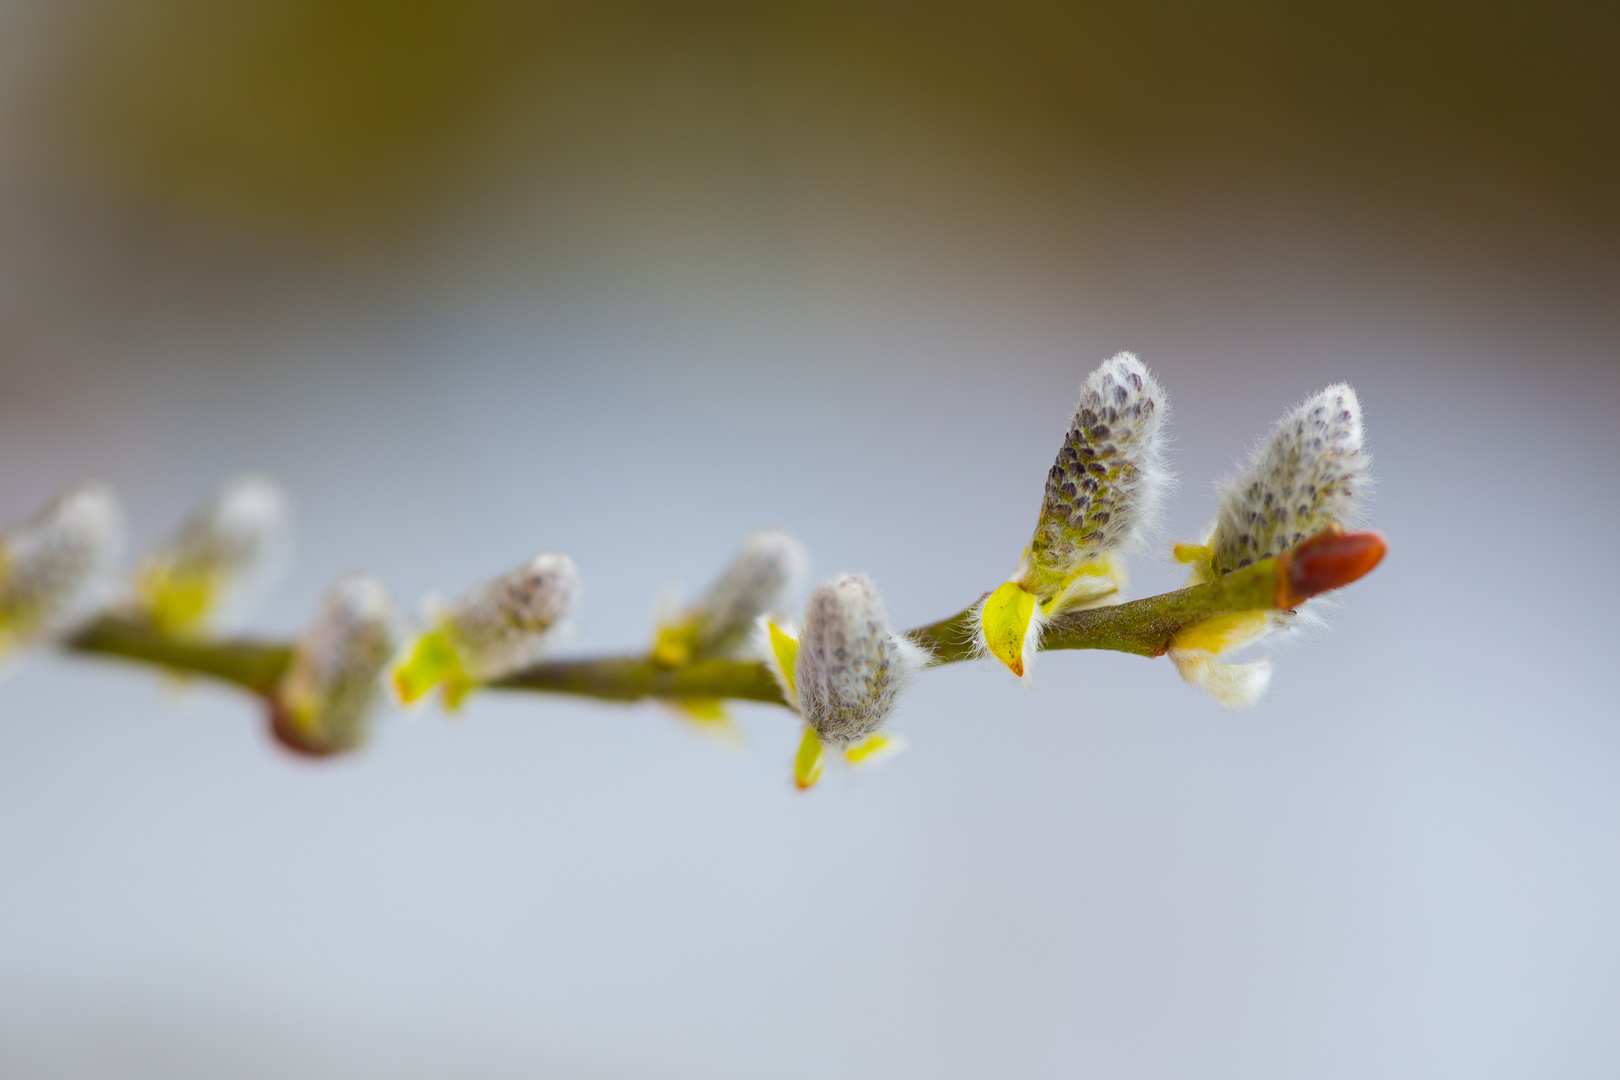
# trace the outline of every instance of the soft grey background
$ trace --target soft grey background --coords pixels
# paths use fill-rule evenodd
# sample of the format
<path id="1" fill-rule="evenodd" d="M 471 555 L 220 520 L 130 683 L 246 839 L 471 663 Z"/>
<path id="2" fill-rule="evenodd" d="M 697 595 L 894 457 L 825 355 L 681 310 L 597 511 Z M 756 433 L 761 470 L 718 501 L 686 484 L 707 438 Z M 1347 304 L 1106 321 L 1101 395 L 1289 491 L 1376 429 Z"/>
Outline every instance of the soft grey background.
<path id="1" fill-rule="evenodd" d="M 128 199 L 49 163 L 14 123 L 0 197 L 0 519 L 16 520 L 82 474 L 106 476 L 126 497 L 136 547 L 161 535 L 220 477 L 245 467 L 275 472 L 299 502 L 300 556 L 254 627 L 292 634 L 334 576 L 359 568 L 378 574 L 403 602 L 465 587 L 543 548 L 571 551 L 587 579 L 576 650 L 638 647 L 660 587 L 703 585 L 748 528 L 781 522 L 807 541 L 818 573 L 869 571 L 905 625 L 951 613 L 1012 569 L 1080 379 L 1119 347 L 1140 352 L 1170 389 L 1179 488 L 1154 557 L 1134 562 L 1138 594 L 1179 582 L 1162 552 L 1212 513 L 1211 486 L 1286 407 L 1333 380 L 1360 391 L 1380 483 L 1371 518 L 1392 542 L 1385 565 L 1343 596 L 1330 628 L 1283 651 L 1269 700 L 1233 716 L 1183 686 L 1167 664 L 1111 654 L 1051 654 L 1028 691 L 988 664 L 954 666 L 924 676 L 896 722 L 912 749 L 881 772 L 835 775 L 807 797 L 788 782 L 796 726 L 779 710 L 740 708 L 749 746 L 732 754 L 690 734 L 657 709 L 487 694 L 458 719 L 386 715 L 366 753 L 313 766 L 277 751 L 248 700 L 204 684 L 178 694 L 147 670 L 48 656 L 15 666 L 0 687 L 0 1074 L 8 1077 L 1367 1077 L 1602 1077 L 1620 1069 L 1620 710 L 1614 703 L 1620 276 L 1605 231 L 1527 195 L 1478 218 L 1341 190 L 1268 164 L 1207 198 L 1139 191 L 1101 160 L 1032 181 L 900 94 L 877 119 L 823 103 L 778 119 L 806 172 L 764 152 L 754 127 L 717 150 L 646 133 L 700 129 L 727 86 L 706 57 L 683 54 L 597 110 L 602 135 L 573 145 L 569 177 L 535 194 L 530 163 L 502 161 L 407 239 L 354 245 Z"/>

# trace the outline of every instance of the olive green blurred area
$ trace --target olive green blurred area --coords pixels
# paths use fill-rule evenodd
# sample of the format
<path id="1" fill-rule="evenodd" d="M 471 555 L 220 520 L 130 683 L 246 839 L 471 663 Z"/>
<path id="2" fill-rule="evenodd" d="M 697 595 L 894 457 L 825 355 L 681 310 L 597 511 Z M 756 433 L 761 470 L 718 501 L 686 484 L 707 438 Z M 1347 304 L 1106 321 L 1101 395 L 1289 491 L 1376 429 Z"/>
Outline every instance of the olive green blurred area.
<path id="1" fill-rule="evenodd" d="M 1177 199 L 1282 184 L 1487 230 L 1511 215 L 1612 246 L 1620 219 L 1620 6 L 1612 3 L 999 3 L 548 4 L 503 0 L 115 0 L 34 6 L 13 19 L 11 50 L 29 54 L 7 154 L 34 175 L 142 206 L 339 243 L 408 237 L 479 201 L 527 189 L 542 197 L 558 176 L 651 192 L 791 193 L 810 157 L 827 150 L 855 177 L 874 169 L 894 202 L 931 183 L 927 168 L 894 165 L 890 144 L 920 130 L 966 157 L 997 161 L 1011 193 L 1061 190 L 1074 176 L 1102 174 L 1119 187 Z"/>

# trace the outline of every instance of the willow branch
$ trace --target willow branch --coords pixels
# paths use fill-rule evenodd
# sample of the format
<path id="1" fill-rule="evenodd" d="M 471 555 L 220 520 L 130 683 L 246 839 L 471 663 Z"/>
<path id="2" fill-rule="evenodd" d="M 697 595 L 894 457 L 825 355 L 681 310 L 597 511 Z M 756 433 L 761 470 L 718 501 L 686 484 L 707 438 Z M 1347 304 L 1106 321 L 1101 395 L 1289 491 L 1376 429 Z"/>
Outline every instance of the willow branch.
<path id="1" fill-rule="evenodd" d="M 1042 650 L 1104 649 L 1151 657 L 1164 654 L 1178 630 L 1211 617 L 1248 611 L 1292 608 L 1311 596 L 1347 585 L 1371 569 L 1384 552 L 1381 536 L 1322 534 L 1279 556 L 1261 561 L 1210 583 L 1121 604 L 1059 615 L 1044 627 Z M 549 692 L 626 702 L 648 699 L 733 699 L 786 704 L 764 663 L 740 659 L 702 659 L 674 667 L 658 664 L 648 654 L 550 660 L 489 685 L 495 689 Z M 68 649 L 82 654 L 113 657 L 231 683 L 262 696 L 271 695 L 290 661 L 292 647 L 287 643 L 244 640 L 175 640 L 139 622 L 106 614 L 65 643 Z M 976 604 L 948 618 L 909 632 L 909 637 L 932 652 L 934 666 L 976 659 Z"/>
<path id="2" fill-rule="evenodd" d="M 166 635 L 145 623 L 114 615 L 102 615 L 65 643 L 66 648 L 75 652 L 110 657 L 162 667 L 174 673 L 203 676 L 237 685 L 251 692 L 267 696 L 276 688 L 290 661 L 293 647 L 287 643 L 232 639 L 181 640 Z"/>

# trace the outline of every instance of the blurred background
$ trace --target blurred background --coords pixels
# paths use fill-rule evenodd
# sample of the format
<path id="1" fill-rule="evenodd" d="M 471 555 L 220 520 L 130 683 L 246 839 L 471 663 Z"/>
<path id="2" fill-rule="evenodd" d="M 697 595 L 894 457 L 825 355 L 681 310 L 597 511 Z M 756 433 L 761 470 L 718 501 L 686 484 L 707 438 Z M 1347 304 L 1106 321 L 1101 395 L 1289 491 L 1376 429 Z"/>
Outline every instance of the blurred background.
<path id="1" fill-rule="evenodd" d="M 741 708 L 748 747 L 730 754 L 648 708 L 487 694 L 459 719 L 387 716 L 364 754 L 314 766 L 278 751 L 248 699 L 208 685 L 177 693 L 145 669 L 42 656 L 0 684 L 0 1075 L 10 1077 L 1613 1077 L 1620 1061 L 1620 713 L 1613 690 L 1620 422 L 1620 9 L 1609 3 L 540 4 L 515 0 L 8 0 L 0 6 L 0 520 L 17 520 L 81 475 L 103 475 L 124 493 L 136 547 L 162 535 L 225 474 L 259 468 L 282 477 L 300 504 L 300 557 L 253 627 L 291 635 L 336 575 L 369 569 L 409 607 L 429 589 L 453 593 L 544 548 L 572 552 L 587 579 L 576 650 L 641 647 L 661 587 L 701 588 L 751 527 L 787 524 L 809 544 L 817 573 L 869 571 L 906 626 L 954 612 L 1013 569 L 1081 378 L 1118 348 L 1140 352 L 1169 388 L 1180 478 L 1155 557 L 1134 563 L 1138 595 L 1180 583 L 1164 552 L 1213 513 L 1212 486 L 1291 403 L 1338 379 L 1362 394 L 1390 558 L 1340 603 L 1331 629 L 1285 651 L 1268 702 L 1233 716 L 1182 685 L 1168 664 L 1108 653 L 1047 656 L 1031 692 L 983 663 L 924 676 L 897 721 L 912 749 L 884 770 L 791 790 L 795 726 L 781 710 Z"/>

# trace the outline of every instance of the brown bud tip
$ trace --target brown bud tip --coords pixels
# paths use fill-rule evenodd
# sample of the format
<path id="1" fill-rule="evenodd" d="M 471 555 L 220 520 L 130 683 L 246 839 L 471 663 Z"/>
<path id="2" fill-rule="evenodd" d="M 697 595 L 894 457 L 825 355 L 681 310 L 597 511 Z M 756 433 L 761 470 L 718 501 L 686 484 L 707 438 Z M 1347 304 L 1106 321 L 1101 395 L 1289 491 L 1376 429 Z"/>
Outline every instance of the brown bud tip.
<path id="1" fill-rule="evenodd" d="M 304 738 L 295 728 L 278 700 L 272 697 L 268 703 L 271 734 L 283 748 L 300 757 L 317 759 L 329 757 L 341 752 L 339 748 L 317 745 Z"/>
<path id="2" fill-rule="evenodd" d="M 1336 530 L 1329 530 L 1308 539 L 1278 557 L 1278 579 L 1277 608 L 1292 608 L 1309 598 L 1347 585 L 1363 577 L 1379 564 L 1387 549 L 1386 540 L 1376 532 L 1345 534 Z"/>

